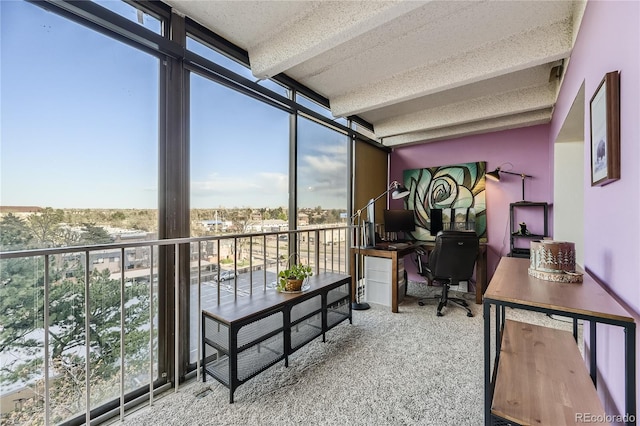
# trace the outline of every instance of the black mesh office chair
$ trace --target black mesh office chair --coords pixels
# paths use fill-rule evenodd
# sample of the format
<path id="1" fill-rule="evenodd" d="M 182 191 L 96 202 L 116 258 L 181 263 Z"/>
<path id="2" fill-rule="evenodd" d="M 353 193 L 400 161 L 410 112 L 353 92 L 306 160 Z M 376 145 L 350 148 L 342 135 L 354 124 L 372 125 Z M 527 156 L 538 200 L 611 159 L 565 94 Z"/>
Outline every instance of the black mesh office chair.
<path id="1" fill-rule="evenodd" d="M 446 230 L 440 232 L 436 237 L 435 248 L 430 252 L 427 264 L 422 264 L 420 273 L 428 280 L 430 284 L 434 281 L 442 284 L 442 293 L 435 298 L 439 300 L 437 315 L 442 316 L 442 308 L 450 303 L 467 310 L 467 316 L 472 317 L 472 313 L 464 299 L 447 297 L 451 285 L 457 285 L 461 281 L 469 281 L 473 274 L 475 264 L 479 249 L 479 238 L 474 231 L 464 231 Z M 426 299 L 422 299 L 417 302 L 423 307 Z"/>

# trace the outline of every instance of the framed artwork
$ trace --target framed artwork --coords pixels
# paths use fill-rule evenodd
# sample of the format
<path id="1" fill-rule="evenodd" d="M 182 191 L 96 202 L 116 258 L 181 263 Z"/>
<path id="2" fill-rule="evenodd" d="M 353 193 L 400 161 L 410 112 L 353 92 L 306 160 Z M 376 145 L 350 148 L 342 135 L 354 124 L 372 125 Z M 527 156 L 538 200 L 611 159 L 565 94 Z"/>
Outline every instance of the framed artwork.
<path id="1" fill-rule="evenodd" d="M 591 166 L 591 186 L 602 186 L 620 179 L 620 120 L 619 71 L 613 71 L 605 75 L 590 101 Z"/>
<path id="2" fill-rule="evenodd" d="M 451 165 L 447 165 L 417 169 L 408 169 L 403 171 L 403 182 L 410 192 L 409 196 L 405 199 L 405 208 L 414 211 L 415 223 L 415 231 L 411 233 L 412 237 L 417 240 L 428 241 L 436 240 L 431 231 L 432 209 L 439 209 L 442 213 L 442 229 L 474 229 L 482 242 L 487 242 L 486 202 L 485 197 L 485 178 L 486 162 L 473 162 Z"/>

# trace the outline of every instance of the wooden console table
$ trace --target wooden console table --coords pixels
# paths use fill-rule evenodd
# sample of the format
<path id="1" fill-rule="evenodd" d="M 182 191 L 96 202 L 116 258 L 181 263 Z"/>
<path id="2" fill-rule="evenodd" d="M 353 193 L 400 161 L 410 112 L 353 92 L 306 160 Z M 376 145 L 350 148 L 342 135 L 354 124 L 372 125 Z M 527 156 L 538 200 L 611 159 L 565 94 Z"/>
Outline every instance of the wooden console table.
<path id="1" fill-rule="evenodd" d="M 622 327 L 625 332 L 624 358 L 625 362 L 625 423 L 636 425 L 636 326 L 632 316 L 588 274 L 584 274 L 583 283 L 559 283 L 534 278 L 528 274 L 529 260 L 503 256 L 484 295 L 484 315 L 485 425 L 508 424 L 572 425 L 584 423 L 583 415 L 596 416 L 605 413 L 596 392 L 597 380 L 597 344 L 596 323 L 602 323 Z M 573 318 L 573 333 L 506 320 L 506 307 L 535 311 Z M 567 337 L 576 344 L 579 319 L 589 323 L 590 336 L 589 355 L 589 373 L 577 348 L 567 346 Z M 493 375 L 491 365 L 491 304 L 495 309 L 495 347 Z"/>
<path id="2" fill-rule="evenodd" d="M 202 311 L 202 356 L 203 382 L 208 374 L 230 389 L 230 403 L 233 403 L 234 390 L 240 385 L 283 359 L 288 367 L 288 356 L 300 348 L 321 335 L 324 343 L 326 332 L 348 318 L 350 324 L 352 319 L 350 285 L 350 276 L 334 273 L 322 273 L 308 278 L 309 289 L 300 293 L 281 293 L 274 289 L 254 293 L 250 296 L 238 297 L 235 301 Z"/>
<path id="3" fill-rule="evenodd" d="M 358 277 L 357 271 L 355 271 L 356 258 L 358 255 L 388 258 L 392 260 L 391 282 L 392 289 L 391 306 L 392 312 L 398 313 L 398 282 L 397 278 L 398 266 L 398 260 L 407 255 L 414 253 L 417 249 L 422 248 L 429 253 L 435 246 L 435 242 L 425 241 L 419 242 L 403 244 L 397 248 L 391 248 L 392 245 L 383 246 L 383 245 L 371 248 L 351 248 L 351 267 L 352 289 L 352 300 L 355 301 L 356 289 Z M 478 256 L 476 263 L 476 303 L 481 304 L 487 280 L 487 247 L 486 243 L 481 243 Z"/>

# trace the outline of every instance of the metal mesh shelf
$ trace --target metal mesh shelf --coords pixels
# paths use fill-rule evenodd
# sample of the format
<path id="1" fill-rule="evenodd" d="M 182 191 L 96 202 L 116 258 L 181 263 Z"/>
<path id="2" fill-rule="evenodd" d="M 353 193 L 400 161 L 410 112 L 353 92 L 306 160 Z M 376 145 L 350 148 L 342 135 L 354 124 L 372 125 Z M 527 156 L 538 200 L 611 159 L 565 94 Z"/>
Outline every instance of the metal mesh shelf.
<path id="1" fill-rule="evenodd" d="M 331 290 L 327 293 L 327 304 L 330 305 L 341 299 L 350 297 L 349 285 L 343 285 L 339 287 Z"/>
<path id="2" fill-rule="evenodd" d="M 344 299 L 338 302 L 327 308 L 327 327 L 331 328 L 346 319 L 350 317 L 350 305 L 349 300 Z"/>
<path id="3" fill-rule="evenodd" d="M 266 317 L 250 323 L 241 327 L 237 335 L 237 347 L 241 348 L 245 346 L 254 344 L 263 339 L 263 337 L 277 330 L 284 328 L 284 320 L 282 311 L 278 311 Z"/>
<path id="4" fill-rule="evenodd" d="M 284 341 L 284 333 L 282 332 L 239 353 L 237 358 L 238 378 L 239 381 L 244 381 L 267 368 L 277 362 L 283 359 L 285 354 Z"/>
<path id="5" fill-rule="evenodd" d="M 319 313 L 291 327 L 291 350 L 294 351 L 322 334 L 322 315 Z"/>
<path id="6" fill-rule="evenodd" d="M 229 349 L 229 327 L 224 324 L 218 322 L 208 317 L 203 317 L 203 331 L 205 339 L 218 348 L 223 350 L 228 353 Z"/>
<path id="7" fill-rule="evenodd" d="M 210 362 L 203 366 L 206 372 L 226 386 L 229 387 L 230 383 L 229 378 L 229 358 L 226 354 L 217 360 Z"/>
<path id="8" fill-rule="evenodd" d="M 305 316 L 313 312 L 320 312 L 322 308 L 322 304 L 321 295 L 317 295 L 317 296 L 295 305 L 291 308 L 290 321 L 294 323 Z"/>

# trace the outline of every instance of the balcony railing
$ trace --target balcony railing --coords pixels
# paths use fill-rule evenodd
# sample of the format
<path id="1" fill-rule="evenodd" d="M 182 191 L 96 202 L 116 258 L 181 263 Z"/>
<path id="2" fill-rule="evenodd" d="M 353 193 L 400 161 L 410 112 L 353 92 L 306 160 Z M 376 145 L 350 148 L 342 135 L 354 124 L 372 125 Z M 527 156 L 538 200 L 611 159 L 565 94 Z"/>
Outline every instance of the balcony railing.
<path id="1" fill-rule="evenodd" d="M 188 345 L 190 369 L 200 379 L 201 310 L 213 305 L 248 296 L 257 291 L 270 291 L 279 271 L 285 268 L 292 251 L 297 254 L 300 262 L 310 265 L 316 274 L 325 271 L 348 273 L 349 227 L 328 227 L 281 232 L 212 236 L 6 252 L 0 252 L 0 283 L 5 311 L 0 327 L 0 376 L 2 392 L 0 396 L 2 424 L 96 423 L 118 415 L 123 418 L 128 407 L 143 402 L 154 403 L 154 394 L 173 385 L 177 390 L 183 373 L 178 365 L 181 349 Z M 159 306 L 167 306 L 167 299 L 181 300 L 187 294 L 188 303 L 176 303 L 172 313 L 174 330 L 173 377 L 168 377 L 159 359 L 158 341 L 172 332 L 158 333 L 159 325 L 166 320 L 160 313 Z M 164 280 L 161 258 L 174 263 L 174 276 Z M 189 331 L 189 342 L 183 340 L 185 326 Z M 167 288 L 173 288 L 173 295 L 164 297 Z M 188 265 L 189 273 L 180 275 Z M 180 323 L 187 317 L 189 325 Z"/>

